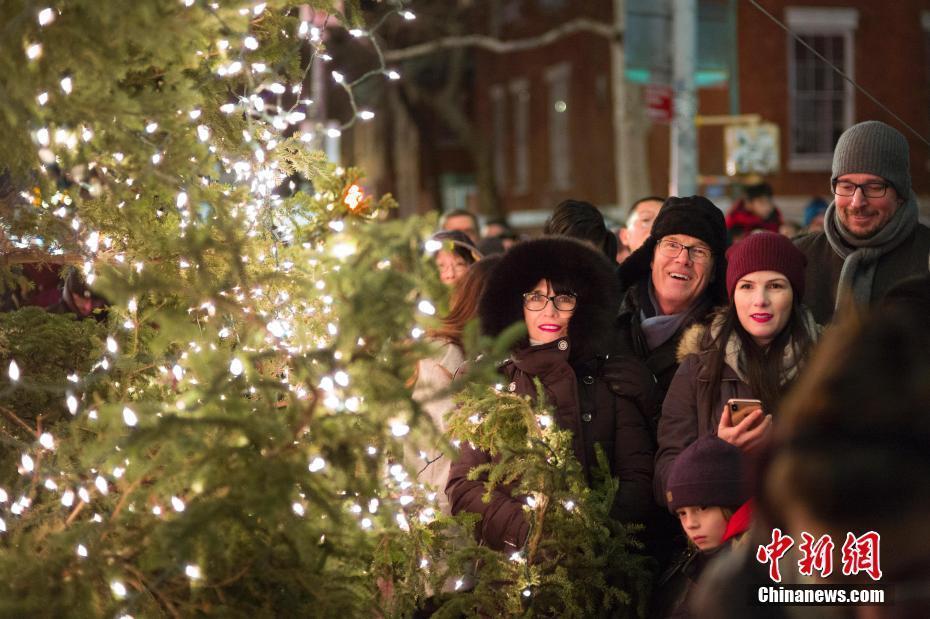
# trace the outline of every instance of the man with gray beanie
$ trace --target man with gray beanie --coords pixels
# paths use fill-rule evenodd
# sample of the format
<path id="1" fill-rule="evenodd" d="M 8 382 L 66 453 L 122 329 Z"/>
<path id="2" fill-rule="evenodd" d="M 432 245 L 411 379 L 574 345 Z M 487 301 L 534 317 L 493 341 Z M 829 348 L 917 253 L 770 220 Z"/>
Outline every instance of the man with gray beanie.
<path id="1" fill-rule="evenodd" d="M 930 228 L 918 223 L 918 203 L 911 186 L 908 143 L 902 134 L 887 124 L 877 121 L 867 121 L 855 125 L 844 132 L 838 140 L 833 159 L 831 185 L 835 198 L 826 211 L 823 232 L 801 237 L 795 242 L 807 258 L 806 277 L 807 287 L 806 302 L 818 323 L 824 324 L 830 321 L 837 309 L 848 304 L 868 305 L 878 300 L 901 279 L 926 272 L 930 250 Z"/>

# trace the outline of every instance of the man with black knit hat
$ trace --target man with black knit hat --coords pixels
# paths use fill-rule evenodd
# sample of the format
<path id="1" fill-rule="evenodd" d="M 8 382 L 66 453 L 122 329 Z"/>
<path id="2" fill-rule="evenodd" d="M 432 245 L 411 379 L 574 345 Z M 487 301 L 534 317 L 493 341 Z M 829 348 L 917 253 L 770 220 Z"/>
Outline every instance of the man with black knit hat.
<path id="1" fill-rule="evenodd" d="M 926 271 L 930 244 L 930 228 L 919 223 L 917 198 L 911 187 L 908 142 L 902 134 L 887 124 L 877 121 L 866 121 L 853 126 L 841 134 L 834 153 L 831 184 L 835 198 L 825 215 L 823 232 L 800 237 L 796 243 L 807 258 L 807 303 L 819 324 L 829 323 L 838 308 L 849 304 L 861 306 L 873 304 L 900 280 Z"/>
<path id="2" fill-rule="evenodd" d="M 617 338 L 612 355 L 631 355 L 643 361 L 656 379 L 655 396 L 650 409 L 652 439 L 656 439 L 657 426 L 663 400 L 679 365 L 676 353 L 682 333 L 694 323 L 704 321 L 715 305 L 726 302 L 726 260 L 727 234 L 723 212 L 704 196 L 669 197 L 658 212 L 647 240 L 618 267 L 622 299 L 615 324 Z M 656 507 L 646 524 L 644 539 L 648 553 L 655 558 L 663 569 L 684 545 L 680 527 L 665 509 Z M 613 377 L 605 370 L 605 380 L 623 384 L 624 376 Z M 635 384 L 624 388 L 631 392 Z"/>
<path id="3" fill-rule="evenodd" d="M 650 236 L 641 247 L 622 263 L 618 269 L 623 295 L 617 319 L 619 354 L 632 354 L 645 362 L 656 378 L 659 391 L 654 418 L 656 422 L 661 403 L 678 366 L 676 351 L 681 334 L 692 323 L 703 320 L 714 306 L 726 302 L 725 282 L 727 234 L 722 211 L 704 196 L 668 197 L 655 219 Z"/>

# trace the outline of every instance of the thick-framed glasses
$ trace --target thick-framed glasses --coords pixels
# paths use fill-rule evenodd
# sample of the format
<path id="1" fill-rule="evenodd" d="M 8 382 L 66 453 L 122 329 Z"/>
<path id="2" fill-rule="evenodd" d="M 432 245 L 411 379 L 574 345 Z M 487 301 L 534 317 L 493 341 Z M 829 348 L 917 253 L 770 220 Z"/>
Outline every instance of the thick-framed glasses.
<path id="1" fill-rule="evenodd" d="M 680 254 L 682 250 L 687 250 L 691 260 L 696 263 L 706 263 L 711 259 L 712 253 L 710 249 L 702 246 L 687 246 L 672 240 L 664 239 L 659 242 L 658 247 L 659 252 L 664 256 L 668 258 L 677 258 Z"/>
<path id="2" fill-rule="evenodd" d="M 573 294 L 563 294 L 551 296 L 547 296 L 536 292 L 528 292 L 523 295 L 523 304 L 526 309 L 532 311 L 542 311 L 551 300 L 556 309 L 562 311 L 572 311 L 576 308 L 577 302 L 577 297 Z"/>
<path id="3" fill-rule="evenodd" d="M 834 180 L 832 184 L 833 188 L 833 193 L 837 196 L 850 197 L 854 196 L 857 189 L 861 189 L 865 197 L 872 198 L 879 198 L 884 196 L 889 186 L 889 183 L 877 182 L 871 182 L 862 184 L 858 184 L 847 181 L 842 181 Z"/>

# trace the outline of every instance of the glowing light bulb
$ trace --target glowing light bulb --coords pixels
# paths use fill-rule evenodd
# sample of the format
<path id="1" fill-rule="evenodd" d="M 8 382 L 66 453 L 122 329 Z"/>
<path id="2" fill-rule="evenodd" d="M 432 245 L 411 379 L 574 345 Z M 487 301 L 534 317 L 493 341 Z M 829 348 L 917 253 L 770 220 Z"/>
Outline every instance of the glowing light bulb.
<path id="1" fill-rule="evenodd" d="M 60 82 L 60 86 L 62 90 L 65 94 L 70 94 L 73 89 L 73 82 L 71 77 L 64 77 Z"/>
<path id="2" fill-rule="evenodd" d="M 201 570 L 199 566 L 191 564 L 188 564 L 185 568 L 185 573 L 190 579 L 195 580 L 200 579 L 202 576 Z"/>
<path id="3" fill-rule="evenodd" d="M 40 445 L 46 449 L 50 450 L 54 449 L 54 439 L 50 433 L 45 432 L 40 435 L 39 440 Z"/>
<path id="4" fill-rule="evenodd" d="M 45 26 L 53 22 L 55 18 L 54 11 L 50 8 L 45 8 L 40 11 L 38 15 L 38 22 L 41 26 Z"/>
<path id="5" fill-rule="evenodd" d="M 309 472 L 317 472 L 325 468 L 326 464 L 324 459 L 318 456 L 311 461 L 309 465 Z"/>
<path id="6" fill-rule="evenodd" d="M 18 381 L 20 378 L 20 370 L 18 365 L 15 360 L 11 360 L 8 370 L 8 375 L 11 381 Z"/>
<path id="7" fill-rule="evenodd" d="M 138 422 L 138 418 L 134 411 L 128 407 L 124 407 L 122 414 L 124 422 L 128 426 L 132 427 L 136 426 Z"/>
<path id="8" fill-rule="evenodd" d="M 238 377 L 242 374 L 244 370 L 244 366 L 242 361 L 238 358 L 234 358 L 231 362 L 229 367 L 229 371 L 234 377 Z"/>

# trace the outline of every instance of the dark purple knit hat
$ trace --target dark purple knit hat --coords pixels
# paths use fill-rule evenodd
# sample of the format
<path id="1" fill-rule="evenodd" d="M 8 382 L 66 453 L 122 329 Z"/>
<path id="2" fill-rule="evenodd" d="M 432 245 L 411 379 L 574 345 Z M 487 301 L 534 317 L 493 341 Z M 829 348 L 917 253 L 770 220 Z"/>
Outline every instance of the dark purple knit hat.
<path id="1" fill-rule="evenodd" d="M 698 439 L 678 455 L 672 466 L 666 486 L 666 500 L 671 511 L 688 506 L 718 506 L 736 509 L 749 498 L 743 479 L 743 463 L 741 450 L 713 435 L 708 435 Z"/>
<path id="2" fill-rule="evenodd" d="M 789 281 L 797 299 L 803 299 L 805 284 L 805 273 L 806 259 L 803 253 L 785 236 L 772 232 L 764 231 L 751 234 L 731 247 L 727 252 L 727 268 L 726 279 L 727 291 L 731 300 L 737 283 L 745 275 L 759 271 L 773 271 L 783 274 Z"/>

